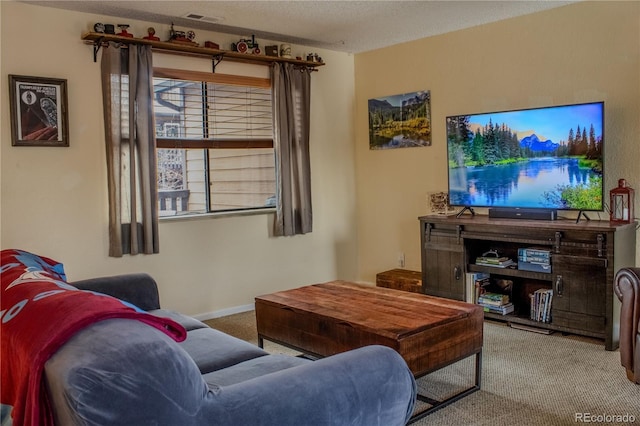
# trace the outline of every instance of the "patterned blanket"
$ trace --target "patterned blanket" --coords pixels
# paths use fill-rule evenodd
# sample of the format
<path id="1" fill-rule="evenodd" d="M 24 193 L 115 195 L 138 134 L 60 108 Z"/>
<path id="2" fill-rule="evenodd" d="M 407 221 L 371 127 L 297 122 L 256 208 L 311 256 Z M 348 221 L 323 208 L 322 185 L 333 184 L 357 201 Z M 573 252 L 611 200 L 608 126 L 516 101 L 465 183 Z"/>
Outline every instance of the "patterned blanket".
<path id="1" fill-rule="evenodd" d="M 19 250 L 3 250 L 1 254 L 0 325 L 2 367 L 1 372 L 1 403 L 12 406 L 13 425 L 53 425 L 53 417 L 44 384 L 43 372 L 45 363 L 70 337 L 83 328 L 95 322 L 112 318 L 128 318 L 141 321 L 162 331 L 180 343 L 186 338 L 186 331 L 182 326 L 167 318 L 156 317 L 118 299 L 97 293 L 79 290 L 67 284 L 63 265 L 50 259 Z"/>

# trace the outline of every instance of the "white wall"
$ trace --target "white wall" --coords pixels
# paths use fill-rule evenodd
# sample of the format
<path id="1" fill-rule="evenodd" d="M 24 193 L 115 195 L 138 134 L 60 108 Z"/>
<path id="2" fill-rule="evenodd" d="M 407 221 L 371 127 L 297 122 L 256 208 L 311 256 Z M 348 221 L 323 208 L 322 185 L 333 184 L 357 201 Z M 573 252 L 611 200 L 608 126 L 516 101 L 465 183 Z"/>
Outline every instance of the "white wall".
<path id="1" fill-rule="evenodd" d="M 307 284 L 335 279 L 357 279 L 357 258 L 353 137 L 354 83 L 353 56 L 317 49 L 308 49 L 321 55 L 326 63 L 312 78 L 311 166 L 314 215 L 314 232 L 303 236 L 276 238 L 269 236 L 274 216 L 264 215 L 160 222 L 160 254 L 128 256 L 118 259 L 108 257 L 106 170 L 99 64 L 93 62 L 92 47 L 80 41 L 81 34 L 90 30 L 95 22 L 119 22 L 123 20 L 19 3 L 2 1 L 0 5 L 1 25 L 1 189 L 0 247 L 29 250 L 63 262 L 70 280 L 131 272 L 148 272 L 159 281 L 162 306 L 196 316 L 251 304 L 257 295 Z M 9 74 L 61 78 L 68 80 L 70 148 L 11 147 L 7 84 Z M 157 54 L 156 65 L 166 67 L 196 61 L 203 70 L 211 70 L 210 61 Z M 139 36 L 145 35 L 147 26 L 153 25 L 161 38 L 168 34 L 169 26 L 129 20 L 130 31 Z M 197 31 L 197 41 L 212 40 L 227 48 L 238 37 Z M 307 51 L 303 46 L 293 46 L 293 54 Z"/>
<path id="2" fill-rule="evenodd" d="M 605 100 L 605 140 L 605 191 L 617 186 L 617 178 L 624 177 L 636 190 L 640 190 L 640 40 L 640 2 L 580 2 L 568 6 L 359 54 L 355 57 L 356 105 L 356 183 L 357 189 L 359 278 L 373 282 L 377 272 L 396 267 L 398 252 L 406 252 L 406 268 L 420 271 L 419 223 L 417 218 L 427 213 L 426 195 L 430 192 L 447 190 L 447 174 L 445 116 L 452 115 Z M 420 90 L 431 90 L 432 128 L 432 147 L 370 151 L 368 145 L 367 100 Z M 640 194 L 636 198 L 636 215 L 640 215 Z M 637 249 L 636 264 L 640 264 L 640 249 Z M 607 214 L 600 214 L 601 219 L 608 220 Z"/>

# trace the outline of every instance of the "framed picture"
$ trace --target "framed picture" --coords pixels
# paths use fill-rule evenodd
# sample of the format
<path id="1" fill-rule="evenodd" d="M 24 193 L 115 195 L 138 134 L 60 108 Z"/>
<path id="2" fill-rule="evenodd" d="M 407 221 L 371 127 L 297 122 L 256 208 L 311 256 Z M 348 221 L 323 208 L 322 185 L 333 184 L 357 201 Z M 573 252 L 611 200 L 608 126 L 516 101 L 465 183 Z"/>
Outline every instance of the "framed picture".
<path id="1" fill-rule="evenodd" d="M 67 81 L 62 79 L 9 75 L 9 89 L 12 136 L 12 146 L 48 146 L 65 147 L 69 146 L 68 128 L 67 93 Z"/>
<path id="2" fill-rule="evenodd" d="M 377 98 L 368 100 L 369 124 L 369 144 L 371 150 L 378 150 L 411 147 L 420 147 L 431 146 L 431 126 L 430 91 L 421 91 Z"/>

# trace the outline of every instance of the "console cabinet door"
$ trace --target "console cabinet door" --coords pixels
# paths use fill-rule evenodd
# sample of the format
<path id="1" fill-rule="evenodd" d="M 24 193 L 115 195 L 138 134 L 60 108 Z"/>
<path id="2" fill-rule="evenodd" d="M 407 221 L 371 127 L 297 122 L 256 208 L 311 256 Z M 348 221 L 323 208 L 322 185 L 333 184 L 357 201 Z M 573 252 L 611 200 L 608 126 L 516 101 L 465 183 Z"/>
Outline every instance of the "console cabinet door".
<path id="1" fill-rule="evenodd" d="M 460 240 L 454 232 L 443 232 L 435 230 L 424 236 L 423 263 L 423 290 L 425 294 L 459 300 L 464 300 L 465 292 L 465 278 L 463 257 L 464 253 L 464 246 Z"/>
<path id="2" fill-rule="evenodd" d="M 553 288 L 554 292 L 552 306 L 552 321 L 553 325 L 591 332 L 595 336 L 604 335 L 606 322 L 606 287 L 607 283 L 606 276 L 606 260 L 602 258 L 576 256 L 554 255 L 552 259 L 552 264 L 554 279 Z"/>

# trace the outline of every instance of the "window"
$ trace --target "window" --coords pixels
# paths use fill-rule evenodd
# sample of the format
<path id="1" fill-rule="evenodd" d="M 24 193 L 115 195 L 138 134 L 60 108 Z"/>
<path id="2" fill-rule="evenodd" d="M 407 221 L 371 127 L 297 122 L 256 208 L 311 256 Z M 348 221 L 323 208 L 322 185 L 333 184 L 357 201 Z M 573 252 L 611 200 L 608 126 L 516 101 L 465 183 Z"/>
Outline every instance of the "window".
<path id="1" fill-rule="evenodd" d="M 275 162 L 273 142 L 271 88 L 269 79 L 162 69 L 155 69 L 154 74 L 154 108 L 157 144 L 159 208 L 161 216 L 192 214 L 266 208 L 275 206 Z"/>

